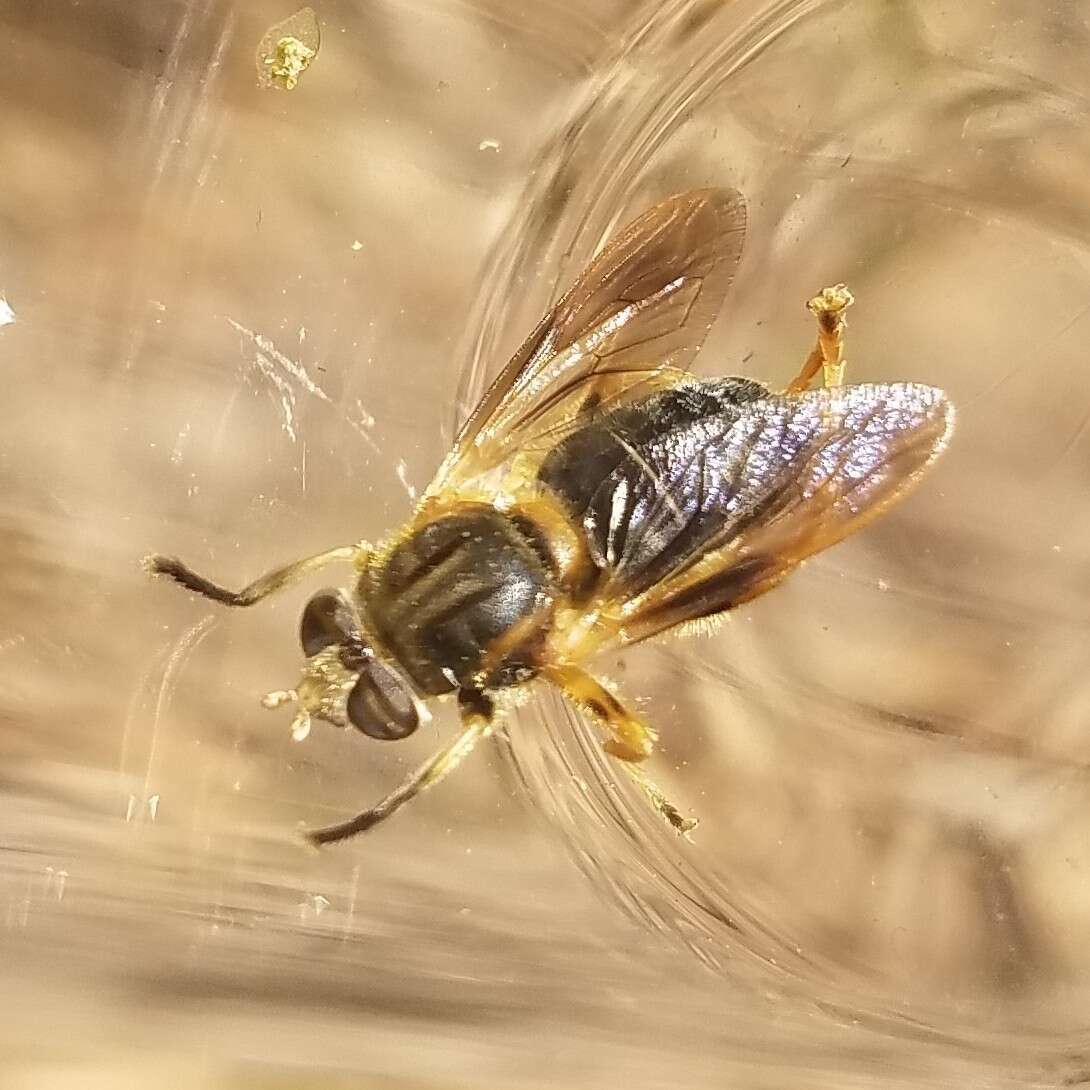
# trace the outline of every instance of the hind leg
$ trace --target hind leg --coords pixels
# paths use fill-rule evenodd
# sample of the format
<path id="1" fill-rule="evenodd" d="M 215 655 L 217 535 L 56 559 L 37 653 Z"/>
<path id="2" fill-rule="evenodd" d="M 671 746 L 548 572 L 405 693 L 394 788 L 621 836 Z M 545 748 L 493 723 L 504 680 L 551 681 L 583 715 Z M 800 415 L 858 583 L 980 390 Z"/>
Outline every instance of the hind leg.
<path id="1" fill-rule="evenodd" d="M 786 389 L 786 393 L 799 393 L 808 389 L 819 370 L 823 372 L 823 386 L 828 387 L 842 385 L 845 366 L 843 354 L 844 334 L 847 324 L 844 312 L 854 301 L 851 293 L 844 284 L 824 289 L 807 302 L 807 307 L 818 321 L 818 334 L 817 341 L 799 373 Z"/>

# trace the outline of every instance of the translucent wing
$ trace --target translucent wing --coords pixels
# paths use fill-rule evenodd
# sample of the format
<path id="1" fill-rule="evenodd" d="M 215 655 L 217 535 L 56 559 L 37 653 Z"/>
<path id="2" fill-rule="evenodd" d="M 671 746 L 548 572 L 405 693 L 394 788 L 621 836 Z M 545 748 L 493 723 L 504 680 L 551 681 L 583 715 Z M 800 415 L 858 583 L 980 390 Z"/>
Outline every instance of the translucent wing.
<path id="1" fill-rule="evenodd" d="M 945 447 L 953 422 L 953 409 L 942 390 L 914 384 L 848 386 L 789 396 L 759 396 L 723 413 L 708 413 L 643 445 L 606 475 L 588 498 L 580 518 L 601 576 L 595 594 L 600 623 L 589 639 L 592 644 L 637 642 L 673 626 L 722 612 L 773 587 L 802 560 L 853 533 L 903 494 Z"/>
<path id="2" fill-rule="evenodd" d="M 531 437 L 554 432 L 585 407 L 595 407 L 604 399 L 616 399 L 632 388 L 653 389 L 656 378 L 686 367 L 700 347 L 730 285 L 742 249 L 746 219 L 744 200 L 734 189 L 708 189 L 675 196 L 648 210 L 611 241 L 543 320 L 496 379 L 465 424 L 429 490 L 432 495 L 463 483 L 498 465 Z"/>

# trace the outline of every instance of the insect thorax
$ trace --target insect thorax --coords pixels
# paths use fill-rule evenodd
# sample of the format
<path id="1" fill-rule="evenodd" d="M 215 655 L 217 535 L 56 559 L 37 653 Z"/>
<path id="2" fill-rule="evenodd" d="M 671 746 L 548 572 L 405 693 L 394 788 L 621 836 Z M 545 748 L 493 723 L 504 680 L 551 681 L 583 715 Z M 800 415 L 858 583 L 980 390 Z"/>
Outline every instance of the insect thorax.
<path id="1" fill-rule="evenodd" d="M 447 513 L 418 526 L 383 555 L 361 577 L 359 592 L 369 627 L 412 678 L 423 694 L 436 695 L 461 687 L 495 688 L 517 684 L 535 675 L 552 621 L 558 588 L 539 544 L 527 529 L 488 504 L 464 503 Z"/>

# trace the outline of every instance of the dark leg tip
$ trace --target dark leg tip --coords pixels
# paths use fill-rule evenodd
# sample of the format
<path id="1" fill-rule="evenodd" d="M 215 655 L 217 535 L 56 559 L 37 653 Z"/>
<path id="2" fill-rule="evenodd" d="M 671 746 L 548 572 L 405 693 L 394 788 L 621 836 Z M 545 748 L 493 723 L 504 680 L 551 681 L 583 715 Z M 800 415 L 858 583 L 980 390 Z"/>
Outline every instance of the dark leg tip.
<path id="1" fill-rule="evenodd" d="M 142 568 L 151 575 L 172 575 L 174 570 L 181 564 L 179 560 L 159 554 L 149 554 L 142 559 Z"/>
<path id="2" fill-rule="evenodd" d="M 160 554 L 152 554 L 144 558 L 143 565 L 150 574 L 169 577 L 188 590 L 225 605 L 236 606 L 249 605 L 252 599 L 246 597 L 244 593 L 237 593 L 226 589 L 199 575 L 178 559 Z"/>
<path id="3" fill-rule="evenodd" d="M 389 816 L 389 811 L 385 811 L 380 808 L 373 808 L 360 814 L 349 820 L 335 825 L 314 829 L 305 830 L 303 836 L 310 845 L 317 848 L 349 839 L 368 830 Z"/>

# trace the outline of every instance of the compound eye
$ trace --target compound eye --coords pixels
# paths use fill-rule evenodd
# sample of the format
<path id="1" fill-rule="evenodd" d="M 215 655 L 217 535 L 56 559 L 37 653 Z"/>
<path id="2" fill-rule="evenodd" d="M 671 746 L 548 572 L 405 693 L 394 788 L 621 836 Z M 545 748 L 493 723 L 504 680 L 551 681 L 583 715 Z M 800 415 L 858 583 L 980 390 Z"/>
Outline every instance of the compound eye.
<path id="1" fill-rule="evenodd" d="M 300 640 L 304 654 L 309 658 L 330 646 L 356 644 L 360 642 L 360 633 L 351 603 L 343 592 L 335 590 L 324 590 L 313 596 L 308 602 L 302 615 L 300 626 Z"/>
<path id="2" fill-rule="evenodd" d="M 397 670 L 378 659 L 371 659 L 363 663 L 359 678 L 348 697 L 346 708 L 349 719 L 355 727 L 368 736 L 380 740 L 399 740 L 413 734 L 419 726 L 424 712 L 410 684 Z"/>

